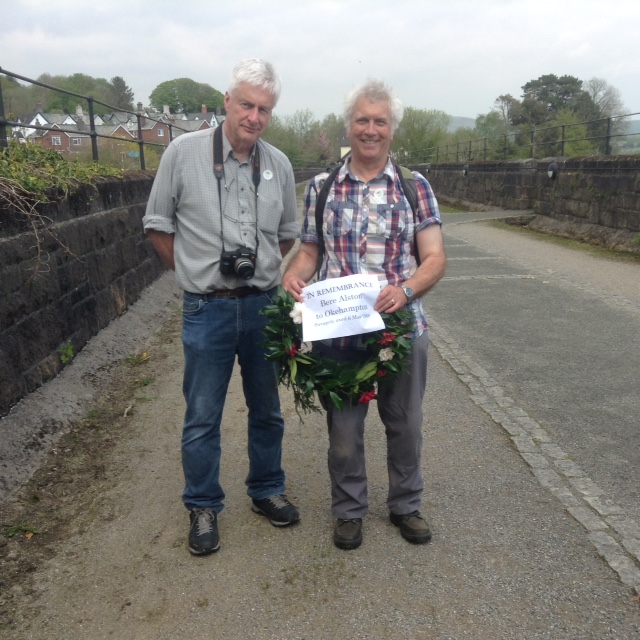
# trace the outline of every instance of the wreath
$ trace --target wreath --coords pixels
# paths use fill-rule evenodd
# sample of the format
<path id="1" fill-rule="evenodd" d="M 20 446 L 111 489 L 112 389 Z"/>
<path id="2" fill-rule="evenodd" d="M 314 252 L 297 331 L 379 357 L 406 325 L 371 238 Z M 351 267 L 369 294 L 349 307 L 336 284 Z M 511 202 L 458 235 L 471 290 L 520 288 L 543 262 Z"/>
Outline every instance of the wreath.
<path id="1" fill-rule="evenodd" d="M 305 412 L 320 411 L 314 401 L 314 391 L 330 400 L 336 408 L 341 409 L 345 402 L 353 404 L 366 404 L 377 397 L 376 391 L 379 380 L 394 381 L 406 368 L 411 348 L 410 334 L 414 325 L 414 316 L 410 309 L 404 308 L 393 314 L 380 313 L 386 328 L 362 335 L 368 358 L 364 363 L 340 362 L 314 354 L 302 339 L 302 303 L 296 302 L 292 296 L 280 286 L 271 304 L 260 311 L 269 319 L 264 331 L 266 339 L 264 343 L 266 358 L 276 363 L 279 368 L 279 383 L 292 388 L 297 412 L 301 409 Z"/>

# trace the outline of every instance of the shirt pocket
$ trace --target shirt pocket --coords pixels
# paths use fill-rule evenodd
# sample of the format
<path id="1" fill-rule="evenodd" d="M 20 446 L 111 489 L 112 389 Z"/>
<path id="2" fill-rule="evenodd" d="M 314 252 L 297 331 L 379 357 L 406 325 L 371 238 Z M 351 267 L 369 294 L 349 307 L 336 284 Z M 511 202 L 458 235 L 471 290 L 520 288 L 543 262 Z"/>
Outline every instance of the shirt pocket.
<path id="1" fill-rule="evenodd" d="M 356 211 L 353 203 L 332 201 L 326 205 L 325 214 L 323 222 L 323 231 L 326 236 L 343 236 L 349 234 L 353 227 Z"/>
<path id="2" fill-rule="evenodd" d="M 391 204 L 381 204 L 377 205 L 376 214 L 377 235 L 389 239 L 394 239 L 400 237 L 405 233 L 407 225 L 407 206 L 403 203 L 395 203 Z"/>
<path id="3" fill-rule="evenodd" d="M 282 217 L 284 212 L 284 206 L 282 200 L 269 199 L 261 200 L 259 196 L 258 203 L 258 210 L 257 214 L 258 220 L 258 226 L 261 232 L 271 235 L 277 235 Z"/>

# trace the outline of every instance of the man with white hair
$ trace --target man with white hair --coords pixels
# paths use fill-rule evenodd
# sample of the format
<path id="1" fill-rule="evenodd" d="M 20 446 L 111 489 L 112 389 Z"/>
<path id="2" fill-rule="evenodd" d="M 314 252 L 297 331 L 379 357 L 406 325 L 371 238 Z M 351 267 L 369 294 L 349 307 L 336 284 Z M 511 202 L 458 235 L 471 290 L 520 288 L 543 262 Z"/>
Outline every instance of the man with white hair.
<path id="1" fill-rule="evenodd" d="M 430 527 L 419 509 L 423 490 L 421 467 L 423 400 L 426 384 L 428 335 L 426 318 L 422 306 L 422 296 L 434 286 L 444 273 L 445 259 L 438 206 L 428 181 L 417 172 L 412 173 L 418 194 L 415 214 L 404 192 L 398 169 L 391 161 L 389 153 L 394 132 L 402 118 L 403 108 L 393 91 L 379 80 L 370 80 L 353 91 L 346 100 L 344 120 L 351 146 L 350 154 L 334 179 L 327 196 L 323 217 L 324 254 L 320 256 L 320 235 L 316 225 L 315 210 L 319 192 L 328 176 L 324 172 L 310 181 L 305 194 L 305 211 L 300 248 L 283 277 L 283 286 L 297 301 L 302 301 L 302 291 L 314 274 L 321 258 L 318 279 L 323 280 L 357 274 L 376 274 L 381 288 L 375 307 L 377 312 L 394 313 L 406 306 L 412 310 L 415 321 L 409 365 L 404 373 L 391 384 L 381 378 L 378 387 L 378 410 L 386 432 L 389 487 L 387 501 L 390 519 L 407 541 L 426 544 L 431 538 Z M 362 521 L 368 510 L 367 483 L 364 446 L 364 426 L 368 403 L 345 404 L 339 410 L 326 398 L 320 398 L 327 415 L 329 434 L 328 466 L 331 480 L 332 512 L 336 520 L 333 536 L 334 545 L 342 549 L 355 549 L 362 543 Z M 368 358 L 359 335 L 313 343 L 313 351 L 336 361 L 363 362 Z"/>
<path id="2" fill-rule="evenodd" d="M 300 520 L 298 511 L 285 494 L 285 475 L 280 461 L 284 429 L 274 364 L 265 359 L 263 347 L 265 318 L 259 311 L 270 302 L 280 283 L 280 264 L 299 234 L 296 211 L 295 179 L 291 165 L 285 154 L 261 140 L 280 94 L 280 82 L 272 64 L 255 58 L 240 62 L 233 70 L 231 83 L 224 97 L 226 117 L 221 127 L 182 135 L 174 140 L 164 152 L 151 192 L 143 222 L 149 238 L 167 266 L 175 271 L 177 281 L 184 291 L 182 337 L 185 359 L 183 386 L 186 408 L 181 445 L 185 487 L 182 499 L 190 514 L 188 548 L 193 555 L 205 555 L 219 550 L 217 514 L 223 509 L 225 496 L 219 478 L 221 452 L 220 428 L 226 395 L 236 356 L 240 365 L 245 399 L 248 409 L 248 442 L 249 470 L 246 483 L 253 511 L 267 517 L 274 526 L 287 526 Z"/>

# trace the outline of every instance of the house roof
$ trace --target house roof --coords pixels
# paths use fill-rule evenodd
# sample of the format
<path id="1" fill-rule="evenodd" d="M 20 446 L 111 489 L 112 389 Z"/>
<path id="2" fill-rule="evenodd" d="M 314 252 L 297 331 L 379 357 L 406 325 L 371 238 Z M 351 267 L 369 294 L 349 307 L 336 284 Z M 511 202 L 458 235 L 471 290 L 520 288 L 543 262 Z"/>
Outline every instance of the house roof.
<path id="1" fill-rule="evenodd" d="M 34 137 L 39 138 L 43 137 L 51 133 L 57 133 L 66 135 L 69 137 L 89 137 L 89 129 L 86 124 L 78 125 L 79 124 L 68 125 L 64 125 L 65 131 L 62 131 L 60 125 L 54 123 L 51 127 L 44 131 L 37 131 Z M 96 134 L 107 136 L 115 136 L 116 132 L 125 134 L 132 139 L 136 138 L 121 124 L 115 125 L 95 125 Z"/>
<path id="2" fill-rule="evenodd" d="M 180 121 L 173 130 L 173 134 L 174 138 L 185 133 L 196 131 L 205 128 L 212 128 L 207 120 L 198 120 L 190 121 L 184 120 L 186 121 Z"/>

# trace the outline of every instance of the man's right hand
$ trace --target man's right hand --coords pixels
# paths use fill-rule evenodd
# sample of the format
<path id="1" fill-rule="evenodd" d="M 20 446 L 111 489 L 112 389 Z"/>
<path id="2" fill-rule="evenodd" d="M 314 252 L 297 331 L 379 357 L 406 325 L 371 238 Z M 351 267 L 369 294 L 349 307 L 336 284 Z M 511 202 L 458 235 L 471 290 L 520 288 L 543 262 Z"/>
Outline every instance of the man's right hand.
<path id="1" fill-rule="evenodd" d="M 318 245 L 313 243 L 302 243 L 298 252 L 293 258 L 282 278 L 282 287 L 293 296 L 296 301 L 303 302 L 302 290 L 315 273 L 319 252 Z"/>
<path id="2" fill-rule="evenodd" d="M 302 289 L 308 284 L 292 271 L 288 270 L 283 276 L 282 281 L 282 285 L 285 290 L 293 296 L 296 301 L 301 302 L 303 301 L 302 294 Z"/>

